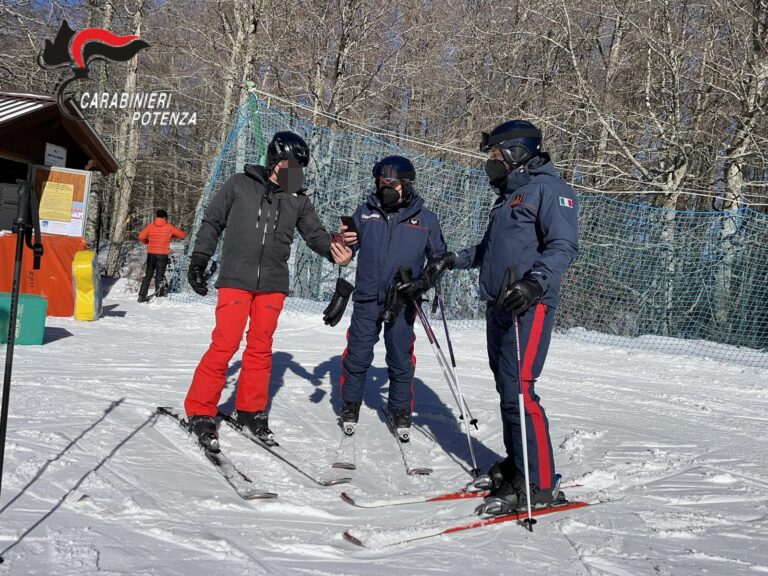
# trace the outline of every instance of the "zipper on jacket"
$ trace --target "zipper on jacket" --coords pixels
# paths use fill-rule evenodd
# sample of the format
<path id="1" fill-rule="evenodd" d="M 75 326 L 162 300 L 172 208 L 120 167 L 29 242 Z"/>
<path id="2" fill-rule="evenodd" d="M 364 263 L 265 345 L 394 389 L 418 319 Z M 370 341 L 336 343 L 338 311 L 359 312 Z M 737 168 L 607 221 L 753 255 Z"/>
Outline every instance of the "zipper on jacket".
<path id="1" fill-rule="evenodd" d="M 277 225 L 278 224 L 281 210 L 281 204 L 279 200 L 276 200 L 277 204 L 276 210 L 276 214 L 273 225 L 273 235 L 276 231 Z"/>
<path id="2" fill-rule="evenodd" d="M 258 292 L 260 285 L 260 275 L 264 252 L 265 248 L 268 225 L 269 219 L 269 214 L 267 214 L 265 218 L 265 223 L 262 237 L 261 248 L 257 270 L 257 281 L 256 288 Z M 263 205 L 264 200 L 264 196 L 262 194 L 261 202 L 259 210 L 259 215 L 257 219 L 257 229 L 260 222 L 261 213 Z M 269 209 L 271 213 L 271 202 Z"/>

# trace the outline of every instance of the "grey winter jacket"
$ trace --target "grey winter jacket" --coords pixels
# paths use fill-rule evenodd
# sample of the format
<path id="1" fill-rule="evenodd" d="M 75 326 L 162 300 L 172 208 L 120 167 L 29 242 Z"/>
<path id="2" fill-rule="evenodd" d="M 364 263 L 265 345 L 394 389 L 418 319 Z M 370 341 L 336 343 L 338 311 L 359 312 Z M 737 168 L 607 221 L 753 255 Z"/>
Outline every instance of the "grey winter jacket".
<path id="1" fill-rule="evenodd" d="M 207 207 L 197 236 L 193 253 L 199 253 L 210 258 L 215 252 L 220 236 L 226 228 L 216 288 L 227 287 L 259 292 L 289 292 L 289 280 L 288 261 L 296 228 L 313 251 L 330 259 L 330 234 L 323 226 L 309 198 L 302 192 L 290 195 L 268 180 L 265 167 L 245 164 L 244 172 L 236 174 L 227 180 Z"/>

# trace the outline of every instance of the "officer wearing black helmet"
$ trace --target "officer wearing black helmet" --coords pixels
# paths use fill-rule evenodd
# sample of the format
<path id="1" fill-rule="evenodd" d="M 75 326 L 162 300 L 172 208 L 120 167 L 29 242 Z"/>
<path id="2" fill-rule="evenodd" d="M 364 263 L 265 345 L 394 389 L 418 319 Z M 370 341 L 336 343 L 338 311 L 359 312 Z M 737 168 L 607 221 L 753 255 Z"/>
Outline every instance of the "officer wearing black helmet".
<path id="1" fill-rule="evenodd" d="M 388 410 L 401 439 L 407 438 L 414 402 L 412 381 L 415 367 L 415 358 L 413 354 L 415 309 L 412 301 L 429 288 L 428 282 L 412 282 L 407 285 L 393 284 L 396 273 L 400 270 L 418 281 L 426 259 L 443 257 L 446 248 L 437 216 L 425 207 L 423 198 L 414 191 L 415 168 L 409 159 L 401 156 L 387 156 L 374 165 L 373 174 L 376 190 L 354 213 L 354 220 L 359 233 L 359 241 L 356 250 L 357 265 L 355 287 L 353 295 L 354 307 L 348 334 L 348 345 L 342 356 L 341 395 L 343 402 L 341 417 L 343 430 L 352 435 L 359 417 L 367 371 L 373 360 L 373 350 L 383 326 L 389 381 Z M 393 298 L 402 300 L 402 306 L 393 307 Z M 397 295 L 392 288 L 399 288 Z"/>
<path id="2" fill-rule="evenodd" d="M 530 501 L 533 506 L 549 505 L 560 496 L 546 414 L 534 389 L 535 380 L 541 373 L 550 342 L 562 274 L 578 254 L 578 200 L 572 188 L 559 177 L 548 154 L 541 150 L 542 137 L 540 129 L 525 120 L 514 120 L 500 124 L 489 133 L 482 133 L 481 150 L 490 154 L 485 166 L 488 180 L 499 196 L 490 212 L 488 226 L 480 244 L 463 249 L 442 259 L 438 265 L 440 269 L 480 267 L 480 295 L 487 303 L 487 346 L 490 365 L 501 400 L 501 412 L 507 458 L 493 465 L 486 479 L 493 489 L 483 511 L 501 513 L 528 507 L 518 398 L 522 389 L 530 480 Z"/>
<path id="3" fill-rule="evenodd" d="M 215 417 L 229 362 L 239 348 L 245 328 L 249 324 L 235 400 L 237 422 L 265 441 L 272 438 L 266 413 L 272 356 L 272 339 L 289 287 L 288 261 L 296 228 L 312 250 L 338 264 L 347 265 L 352 259 L 352 250 L 339 243 L 332 243 L 330 233 L 323 226 L 303 188 L 303 170 L 309 163 L 309 147 L 299 135 L 292 132 L 277 132 L 267 146 L 267 166 L 245 165 L 244 170 L 228 179 L 208 205 L 197 235 L 188 275 L 189 284 L 200 296 L 208 293 L 206 270 L 209 259 L 215 252 L 222 233 L 226 228 L 217 287 L 216 326 L 212 335 L 212 343 L 198 365 L 185 401 L 185 408 L 193 429 L 204 445 L 216 447 L 217 443 Z M 346 234 L 344 239 L 355 242 L 355 234 Z"/>

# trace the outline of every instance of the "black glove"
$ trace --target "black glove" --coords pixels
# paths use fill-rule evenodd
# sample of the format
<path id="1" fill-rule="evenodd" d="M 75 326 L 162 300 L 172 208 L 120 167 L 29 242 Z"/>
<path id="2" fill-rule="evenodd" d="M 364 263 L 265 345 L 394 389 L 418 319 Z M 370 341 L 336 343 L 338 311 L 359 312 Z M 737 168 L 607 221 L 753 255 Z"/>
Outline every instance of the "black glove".
<path id="1" fill-rule="evenodd" d="M 398 283 L 397 286 L 397 290 L 401 299 L 405 301 L 416 301 L 426 292 L 432 287 L 432 286 L 425 274 L 421 277 L 415 280 L 410 280 Z"/>
<path id="2" fill-rule="evenodd" d="M 188 282 L 191 288 L 198 294 L 204 297 L 208 292 L 206 270 L 209 258 L 205 255 L 200 253 L 192 253 L 191 260 L 188 272 Z"/>
<path id="3" fill-rule="evenodd" d="M 335 326 L 341 319 L 346 308 L 349 297 L 354 290 L 354 286 L 342 278 L 338 278 L 334 294 L 329 304 L 323 311 L 323 320 L 326 325 Z"/>
<path id="4" fill-rule="evenodd" d="M 505 292 L 502 300 L 503 306 L 515 316 L 520 315 L 533 305 L 538 303 L 543 293 L 543 290 L 538 282 L 530 276 L 526 276 L 520 280 L 515 282 L 508 287 Z"/>
<path id="5" fill-rule="evenodd" d="M 411 275 L 411 269 L 408 267 L 401 267 L 396 272 L 393 279 L 388 288 L 386 295 L 385 304 L 381 313 L 381 318 L 384 323 L 389 323 L 395 320 L 401 312 L 403 303 L 400 293 L 400 286 L 407 284 L 412 282 Z"/>
<path id="6" fill-rule="evenodd" d="M 425 272 L 433 284 L 436 282 L 437 278 L 439 278 L 445 270 L 454 270 L 456 254 L 451 252 L 445 254 L 442 258 L 431 260 L 425 269 Z"/>

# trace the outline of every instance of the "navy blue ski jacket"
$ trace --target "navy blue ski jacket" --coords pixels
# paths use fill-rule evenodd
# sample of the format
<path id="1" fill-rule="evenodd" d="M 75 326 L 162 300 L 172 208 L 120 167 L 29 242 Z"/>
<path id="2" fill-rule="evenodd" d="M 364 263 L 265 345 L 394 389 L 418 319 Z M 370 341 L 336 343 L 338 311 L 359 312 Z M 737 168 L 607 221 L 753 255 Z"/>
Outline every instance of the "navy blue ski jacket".
<path id="1" fill-rule="evenodd" d="M 480 295 L 482 300 L 495 301 L 501 289 L 507 268 L 515 265 L 518 279 L 530 272 L 543 288 L 542 303 L 555 308 L 559 301 L 561 276 L 578 254 L 578 199 L 572 188 L 558 176 L 548 156 L 542 155 L 531 160 L 527 165 L 512 172 L 509 176 L 506 190 L 497 200 L 490 211 L 488 227 L 480 244 L 457 251 L 455 267 L 462 269 L 480 267 Z"/>
<path id="2" fill-rule="evenodd" d="M 437 216 L 425 207 L 423 198 L 414 193 L 413 198 L 409 205 L 394 212 L 388 213 L 383 210 L 376 195 L 372 194 L 365 203 L 361 204 L 353 215 L 359 231 L 358 244 L 355 245 L 357 261 L 356 278 L 353 300 L 358 301 L 376 300 L 381 303 L 385 301 L 387 291 L 397 269 L 404 266 L 410 267 L 414 278 L 418 278 L 421 274 L 426 258 L 442 257 L 447 249 Z"/>

